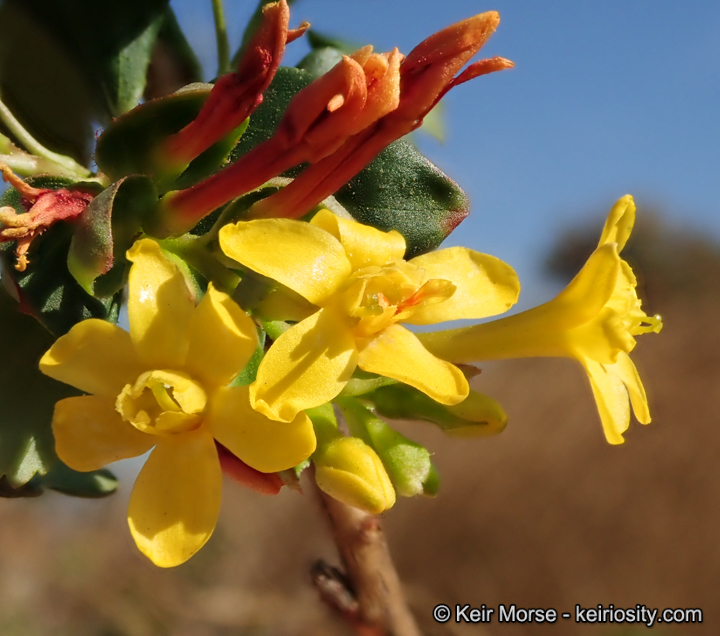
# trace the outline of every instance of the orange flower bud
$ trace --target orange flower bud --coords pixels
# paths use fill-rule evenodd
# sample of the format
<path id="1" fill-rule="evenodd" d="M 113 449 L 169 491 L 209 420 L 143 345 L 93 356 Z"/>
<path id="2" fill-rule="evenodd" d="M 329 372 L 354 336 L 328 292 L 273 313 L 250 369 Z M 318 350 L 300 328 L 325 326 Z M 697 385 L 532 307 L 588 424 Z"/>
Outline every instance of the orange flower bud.
<path id="1" fill-rule="evenodd" d="M 332 69 L 297 94 L 288 107 L 273 137 L 255 148 L 228 167 L 202 182 L 186 190 L 170 193 L 163 199 L 156 227 L 145 228 L 156 236 L 177 235 L 189 230 L 204 216 L 228 201 L 246 193 L 294 166 L 307 162 L 317 162 L 334 153 L 352 137 L 395 108 L 399 102 L 399 68 L 402 57 L 397 50 L 385 55 L 373 54 L 368 46 L 351 56 L 346 56 Z"/>
<path id="2" fill-rule="evenodd" d="M 239 64 L 237 72 L 228 74 L 218 79 L 200 113 L 193 122 L 167 140 L 163 153 L 173 163 L 185 165 L 217 141 L 239 126 L 262 102 L 263 94 L 273 79 L 284 53 L 286 43 L 298 38 L 310 27 L 305 22 L 297 29 L 288 31 L 289 19 L 289 8 L 286 0 L 281 0 L 263 7 L 263 22 L 251 41 Z"/>
<path id="3" fill-rule="evenodd" d="M 384 114 L 373 126 L 355 134 L 333 154 L 309 167 L 296 179 L 281 191 L 257 203 L 252 210 L 253 218 L 279 216 L 297 218 L 304 215 L 350 180 L 389 144 L 419 127 L 427 114 L 450 88 L 478 76 L 512 67 L 513 63 L 503 58 L 494 58 L 477 62 L 456 77 L 455 73 L 482 47 L 495 30 L 499 22 L 499 15 L 495 12 L 487 12 L 457 23 L 429 37 L 414 49 L 400 66 L 400 90 L 398 107 Z"/>

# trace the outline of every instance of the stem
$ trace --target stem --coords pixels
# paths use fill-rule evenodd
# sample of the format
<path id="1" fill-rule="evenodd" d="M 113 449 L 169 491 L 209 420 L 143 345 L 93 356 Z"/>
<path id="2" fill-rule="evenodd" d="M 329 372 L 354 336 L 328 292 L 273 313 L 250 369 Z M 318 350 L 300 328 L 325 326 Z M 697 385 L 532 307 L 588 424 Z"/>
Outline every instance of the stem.
<path id="1" fill-rule="evenodd" d="M 229 42 L 228 38 L 223 5 L 222 0 L 212 0 L 218 55 L 218 76 L 231 72 L 230 51 Z"/>
<path id="2" fill-rule="evenodd" d="M 46 148 L 35 139 L 22 125 L 14 116 L 3 102 L 0 99 L 0 120 L 24 147 L 31 153 L 39 157 L 44 158 L 70 171 L 74 174 L 81 177 L 88 177 L 91 173 L 88 169 L 76 162 L 70 157 L 56 153 Z"/>
<path id="3" fill-rule="evenodd" d="M 330 522 L 334 539 L 345 568 L 345 574 L 352 587 L 351 594 L 357 599 L 357 606 L 348 611 L 348 602 L 343 600 L 336 602 L 336 595 L 323 594 L 324 599 L 334 605 L 355 628 L 359 636 L 420 636 L 420 632 L 408 607 L 402 589 L 401 583 L 390 554 L 381 521 L 378 517 L 346 505 L 317 489 L 325 512 Z"/>

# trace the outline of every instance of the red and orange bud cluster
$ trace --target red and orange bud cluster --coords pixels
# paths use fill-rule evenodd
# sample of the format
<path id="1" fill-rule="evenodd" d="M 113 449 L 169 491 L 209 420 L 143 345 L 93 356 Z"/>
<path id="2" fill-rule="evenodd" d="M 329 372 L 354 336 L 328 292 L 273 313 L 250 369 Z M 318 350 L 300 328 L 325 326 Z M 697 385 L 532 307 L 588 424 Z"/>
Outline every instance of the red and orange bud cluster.
<path id="1" fill-rule="evenodd" d="M 311 164 L 295 180 L 273 195 L 256 203 L 251 210 L 251 217 L 301 217 L 339 189 L 372 161 L 375 156 L 391 143 L 419 127 L 427 114 L 452 87 L 478 76 L 512 67 L 513 63 L 503 58 L 483 60 L 456 74 L 490 37 L 500 21 L 497 12 L 488 12 L 455 24 L 431 36 L 419 45 L 404 59 L 397 49 L 385 54 L 374 53 L 369 45 L 343 58 L 336 66 L 295 96 L 284 115 L 274 136 L 210 178 L 186 190 L 171 193 L 163 200 L 157 227 L 150 229 L 159 236 L 176 235 L 188 231 L 202 218 L 225 203 L 250 191 L 302 162 Z"/>
<path id="2" fill-rule="evenodd" d="M 257 107 L 262 101 L 264 92 L 272 81 L 283 56 L 286 45 L 304 34 L 310 25 L 304 22 L 298 29 L 289 30 L 289 8 L 286 0 L 281 0 L 263 7 L 263 22 L 251 40 L 239 64 L 237 72 L 228 74 L 218 79 L 197 118 L 167 141 L 163 153 L 171 162 L 185 165 L 213 144 L 239 126 Z"/>
<path id="3" fill-rule="evenodd" d="M 84 211 L 94 196 L 86 192 L 57 189 L 58 190 L 34 188 L 14 174 L 6 164 L 0 164 L 3 179 L 17 190 L 23 196 L 23 205 L 28 209 L 26 213 L 18 215 L 12 207 L 0 207 L 0 242 L 17 241 L 15 253 L 17 258 L 15 268 L 19 271 L 24 271 L 29 263 L 27 252 L 34 238 L 42 233 L 57 221 L 74 219 Z"/>

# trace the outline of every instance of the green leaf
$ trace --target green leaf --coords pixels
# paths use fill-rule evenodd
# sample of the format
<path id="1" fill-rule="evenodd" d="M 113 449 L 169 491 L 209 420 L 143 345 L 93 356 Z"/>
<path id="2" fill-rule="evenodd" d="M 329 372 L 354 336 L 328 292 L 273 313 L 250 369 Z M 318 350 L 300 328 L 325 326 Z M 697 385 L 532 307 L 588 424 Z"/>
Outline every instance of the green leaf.
<path id="1" fill-rule="evenodd" d="M 393 143 L 377 156 L 375 160 L 335 194 L 336 200 L 358 221 L 386 231 L 394 229 L 404 235 L 408 245 L 406 259 L 435 249 L 469 212 L 469 201 L 460 187 L 426 158 L 410 143 L 402 139 Z M 230 155 L 232 161 L 271 137 L 294 95 L 312 81 L 313 75 L 297 68 L 280 67 L 261 104 L 252 116 L 248 129 Z M 294 170 L 285 175 L 295 175 L 298 171 Z"/>
<path id="2" fill-rule="evenodd" d="M 316 48 L 307 55 L 297 64 L 297 68 L 306 71 L 314 78 L 316 78 L 326 73 L 342 60 L 343 53 L 336 48 L 330 47 Z"/>
<path id="3" fill-rule="evenodd" d="M 402 139 L 391 144 L 365 169 L 334 194 L 335 198 L 358 221 L 385 231 L 397 230 L 405 237 L 407 244 L 406 259 L 435 249 L 469 213 L 469 200 L 459 186 L 426 158 L 410 143 Z"/>
<path id="4" fill-rule="evenodd" d="M 144 95 L 146 100 L 162 97 L 174 92 L 185 85 L 202 81 L 203 72 L 201 63 L 182 31 L 172 8 L 167 5 L 161 27 L 158 34 L 154 52 L 148 72 L 147 83 Z"/>
<path id="5" fill-rule="evenodd" d="M 327 48 L 332 48 L 336 50 L 341 54 L 351 54 L 363 46 L 340 37 L 321 32 L 314 29 L 309 29 L 306 34 L 308 43 L 313 50 L 317 50 Z"/>
<path id="6" fill-rule="evenodd" d="M 38 368 L 38 360 L 50 348 L 54 339 L 34 318 L 20 313 L 17 302 L 11 298 L 5 289 L 0 286 L 0 328 L 3 340 L 2 365 L 0 369 L 0 476 L 5 478 L 5 483 L 13 489 L 28 483 L 35 474 L 45 474 L 56 461 L 51 424 L 54 405 L 58 400 L 81 394 L 77 390 L 41 374 Z"/>
<path id="7" fill-rule="evenodd" d="M 32 315 L 49 331 L 57 337 L 64 334 L 77 322 L 92 317 L 116 322 L 118 316 L 120 300 L 119 294 L 108 299 L 97 299 L 87 293 L 71 275 L 67 265 L 67 259 L 74 228 L 71 223 L 60 221 L 34 240 L 30 250 L 30 263 L 23 273 L 14 269 L 11 255 L 16 243 L 10 242 L 2 244 L 0 251 L 5 278 L 11 283 L 21 300 L 23 311 Z M 26 181 L 35 187 L 56 189 L 73 185 L 87 187 L 93 184 L 78 184 L 60 177 L 36 177 Z M 18 214 L 26 212 L 21 204 L 21 195 L 13 188 L 9 188 L 0 199 L 0 206 L 12 206 Z"/>
<path id="8" fill-rule="evenodd" d="M 99 168 L 115 181 L 132 174 L 144 174 L 152 177 L 161 193 L 171 189 L 183 189 L 211 175 L 225 164 L 227 157 L 247 127 L 246 121 L 225 137 L 214 144 L 191 162 L 182 174 L 168 173 L 163 165 L 158 164 L 157 152 L 160 144 L 172 134 L 180 130 L 196 118 L 212 88 L 211 84 L 200 83 L 191 85 L 174 94 L 147 102 L 115 120 L 104 132 L 99 139 L 96 151 L 96 160 Z"/>
<path id="9" fill-rule="evenodd" d="M 50 37 L 59 42 L 74 59 L 77 66 L 84 75 L 89 86 L 94 89 L 110 115 L 116 116 L 135 106 L 144 89 L 147 69 L 153 45 L 161 25 L 168 0 L 62 0 L 10 0 L 20 5 L 30 18 L 44 27 Z"/>
<path id="10" fill-rule="evenodd" d="M 62 462 L 58 460 L 44 477 L 36 478 L 40 486 L 54 490 L 67 495 L 84 498 L 102 498 L 112 494 L 117 490 L 118 483 L 116 478 L 109 470 L 104 469 L 88 472 L 79 472 L 70 468 Z"/>
<path id="11" fill-rule="evenodd" d="M 87 293 L 99 297 L 111 296 L 119 291 L 124 284 L 129 263 L 125 255 L 139 231 L 146 215 L 150 214 L 157 204 L 157 194 L 150 178 L 140 175 L 134 175 L 122 179 L 109 187 L 92 200 L 83 214 L 78 218 L 70 246 L 67 263 L 68 270 Z"/>
<path id="12" fill-rule="evenodd" d="M 421 445 L 407 438 L 393 429 L 357 399 L 348 397 L 338 397 L 335 401 L 341 409 L 352 435 L 360 438 L 373 448 L 380 458 L 398 494 L 409 497 L 424 493 L 424 485 L 430 476 L 432 468 L 429 451 Z"/>
<path id="13" fill-rule="evenodd" d="M 300 69 L 280 66 L 277 71 L 275 78 L 263 95 L 263 101 L 254 112 L 250 118 L 250 125 L 245 133 L 230 155 L 230 161 L 233 161 L 261 143 L 272 137 L 287 107 L 295 94 L 311 83 L 314 78 L 308 73 Z"/>
<path id="14" fill-rule="evenodd" d="M 89 159 L 93 137 L 93 121 L 102 120 L 107 116 L 98 108 L 98 102 L 85 77 L 77 66 L 75 60 L 57 40 L 49 36 L 47 30 L 27 13 L 23 2 L 5 2 L 0 3 L 0 82 L 3 100 L 24 126 L 39 142 L 55 151 L 70 155 L 83 160 Z"/>

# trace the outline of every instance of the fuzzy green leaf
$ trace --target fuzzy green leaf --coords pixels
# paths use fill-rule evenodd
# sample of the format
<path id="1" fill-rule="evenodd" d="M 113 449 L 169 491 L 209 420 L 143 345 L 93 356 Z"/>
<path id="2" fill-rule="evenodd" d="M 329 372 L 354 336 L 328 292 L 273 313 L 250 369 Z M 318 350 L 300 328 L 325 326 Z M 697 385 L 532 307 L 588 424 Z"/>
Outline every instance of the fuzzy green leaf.
<path id="1" fill-rule="evenodd" d="M 3 335 L 3 351 L 0 375 L 0 477 L 4 477 L 5 486 L 15 489 L 26 484 L 37 474 L 44 474 L 52 467 L 56 460 L 51 422 L 55 402 L 63 398 L 80 395 L 80 391 L 42 375 L 38 368 L 38 360 L 51 346 L 54 339 L 34 318 L 19 312 L 17 302 L 10 297 L 6 290 L 0 287 L 0 329 Z"/>
<path id="2" fill-rule="evenodd" d="M 60 492 L 67 495 L 84 498 L 102 498 L 112 494 L 117 490 L 118 483 L 116 477 L 108 469 L 101 469 L 89 472 L 77 472 L 58 460 L 45 476 L 37 478 L 40 486 Z"/>
<path id="3" fill-rule="evenodd" d="M 15 247 L 15 242 L 5 242 L 0 247 L 0 253 L 5 277 L 20 298 L 22 310 L 32 315 L 49 331 L 57 337 L 66 333 L 76 323 L 87 318 L 93 317 L 116 322 L 119 310 L 119 295 L 104 299 L 98 299 L 88 294 L 72 276 L 66 264 L 75 225 L 61 220 L 34 240 L 29 252 L 30 263 L 25 271 L 19 272 L 14 269 L 14 259 L 11 255 Z M 74 185 L 72 181 L 57 177 L 39 177 L 26 180 L 35 187 L 55 189 Z M 0 199 L 0 206 L 12 206 L 19 215 L 25 211 L 21 204 L 21 195 L 13 188 L 9 188 Z"/>
<path id="4" fill-rule="evenodd" d="M 229 154 L 247 127 L 247 121 L 206 150 L 190 163 L 181 175 L 164 172 L 165 166 L 158 164 L 157 152 L 160 145 L 167 137 L 183 128 L 197 116 L 212 88 L 211 84 L 200 83 L 191 85 L 174 94 L 147 102 L 115 120 L 99 138 L 96 153 L 96 160 L 100 169 L 115 180 L 133 174 L 144 174 L 152 177 L 161 193 L 170 189 L 183 189 L 209 176 L 224 165 Z"/>
<path id="5" fill-rule="evenodd" d="M 133 175 L 122 179 L 106 189 L 95 198 L 79 218 L 70 245 L 67 263 L 70 272 L 87 293 L 99 297 L 108 297 L 118 292 L 123 286 L 129 264 L 125 255 L 139 231 L 145 216 L 153 210 L 157 203 L 157 195 L 150 179 L 141 175 Z"/>
<path id="6" fill-rule="evenodd" d="M 147 71 L 153 46 L 163 20 L 168 0 L 62 0 L 9 0 L 14 3 L 20 5 L 26 14 L 45 29 L 49 37 L 57 41 L 74 58 L 75 63 L 110 115 L 116 116 L 136 106 L 144 90 Z"/>

